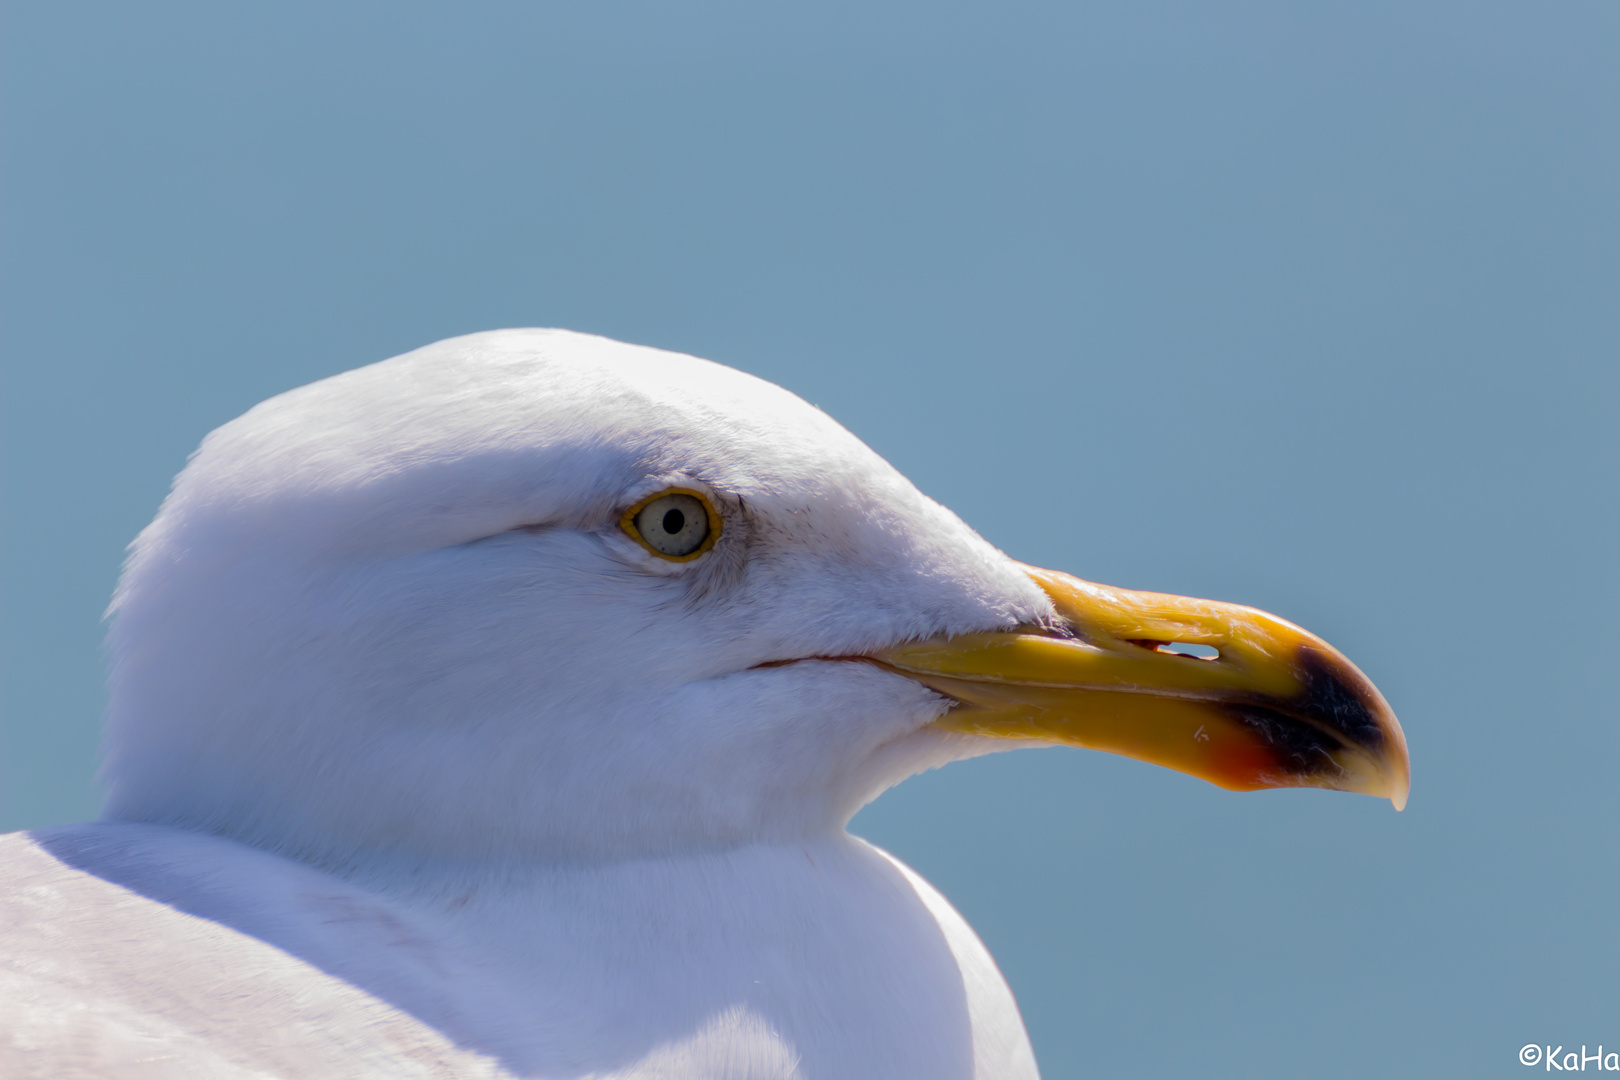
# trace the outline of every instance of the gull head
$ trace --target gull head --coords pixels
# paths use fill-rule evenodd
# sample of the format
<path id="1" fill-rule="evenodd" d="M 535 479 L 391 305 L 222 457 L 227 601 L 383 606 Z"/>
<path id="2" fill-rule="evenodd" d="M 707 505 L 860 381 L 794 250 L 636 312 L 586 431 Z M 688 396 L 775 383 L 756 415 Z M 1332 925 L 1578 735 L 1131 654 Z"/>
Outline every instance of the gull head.
<path id="1" fill-rule="evenodd" d="M 1233 788 L 1308 785 L 1406 797 L 1405 737 L 1377 691 L 1332 647 L 1281 619 L 1234 605 L 1111 589 L 1023 565 L 996 550 L 825 414 L 777 386 L 705 360 L 563 331 L 510 330 L 454 339 L 276 396 L 207 436 L 153 521 L 134 542 L 110 613 L 110 701 L 103 752 L 104 816 L 208 830 L 328 865 L 392 856 L 447 860 L 596 859 L 700 850 L 838 831 L 863 804 L 908 775 L 958 758 L 1030 742 L 1073 743 L 1147 759 Z M 1212 660 L 1184 654 L 1177 643 L 1206 646 Z"/>
<path id="2" fill-rule="evenodd" d="M 438 856 L 549 854 L 570 857 L 728 844 L 838 826 L 882 788 L 965 742 L 927 728 L 949 705 L 936 691 L 873 665 L 814 657 L 856 657 L 896 643 L 1049 621 L 1052 603 L 1031 578 L 825 414 L 770 383 L 708 361 L 573 333 L 521 330 L 462 337 L 285 393 L 208 435 L 152 523 L 135 541 L 111 612 L 111 694 L 103 772 L 109 816 L 205 828 L 323 858 L 384 849 Z M 669 491 L 661 519 L 704 531 L 697 558 L 654 549 L 625 512 Z"/>

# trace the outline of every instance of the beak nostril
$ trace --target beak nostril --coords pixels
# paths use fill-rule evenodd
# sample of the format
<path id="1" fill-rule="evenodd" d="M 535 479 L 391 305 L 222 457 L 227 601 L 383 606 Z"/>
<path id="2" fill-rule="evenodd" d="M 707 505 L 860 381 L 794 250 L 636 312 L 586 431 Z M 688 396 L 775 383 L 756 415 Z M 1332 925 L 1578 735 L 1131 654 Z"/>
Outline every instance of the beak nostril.
<path id="1" fill-rule="evenodd" d="M 1159 651 L 1207 661 L 1217 660 L 1220 656 L 1219 650 L 1212 646 L 1203 644 L 1182 642 L 1171 642 L 1160 645 Z"/>
<path id="2" fill-rule="evenodd" d="M 1132 643 L 1150 650 L 1205 661 L 1214 661 L 1220 658 L 1219 650 L 1212 646 L 1204 644 L 1175 641 L 1166 642 L 1147 639 L 1136 639 Z"/>

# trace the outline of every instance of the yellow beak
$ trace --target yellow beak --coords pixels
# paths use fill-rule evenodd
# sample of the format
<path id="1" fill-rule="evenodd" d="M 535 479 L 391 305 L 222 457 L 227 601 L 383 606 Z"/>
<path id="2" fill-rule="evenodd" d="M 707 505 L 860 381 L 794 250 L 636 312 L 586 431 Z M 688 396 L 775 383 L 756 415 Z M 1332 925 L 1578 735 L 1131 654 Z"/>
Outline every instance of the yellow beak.
<path id="1" fill-rule="evenodd" d="M 1326 642 L 1291 623 L 1256 609 L 1206 600 L 1111 588 L 1057 572 L 1025 567 L 1056 605 L 1062 627 L 982 634 L 908 644 L 875 653 L 872 659 L 960 703 L 935 724 L 949 730 L 1011 739 L 1044 741 L 1108 751 L 1182 771 L 1233 791 L 1281 787 L 1320 787 L 1388 797 L 1400 811 L 1409 791 L 1409 763 L 1404 733 L 1384 698 L 1360 671 Z M 1217 655 L 1209 659 L 1174 651 L 1175 644 L 1212 647 Z"/>

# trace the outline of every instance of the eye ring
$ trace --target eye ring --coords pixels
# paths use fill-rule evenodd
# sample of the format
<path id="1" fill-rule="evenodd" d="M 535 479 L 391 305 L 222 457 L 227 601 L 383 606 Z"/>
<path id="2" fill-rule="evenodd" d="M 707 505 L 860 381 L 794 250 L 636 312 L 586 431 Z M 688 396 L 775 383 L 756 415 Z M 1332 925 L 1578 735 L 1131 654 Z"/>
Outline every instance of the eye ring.
<path id="1" fill-rule="evenodd" d="M 653 554 L 668 561 L 687 562 L 699 558 L 714 546 L 722 530 L 722 520 L 707 496 L 701 492 L 685 488 L 666 488 L 633 504 L 619 519 L 620 528 Z"/>

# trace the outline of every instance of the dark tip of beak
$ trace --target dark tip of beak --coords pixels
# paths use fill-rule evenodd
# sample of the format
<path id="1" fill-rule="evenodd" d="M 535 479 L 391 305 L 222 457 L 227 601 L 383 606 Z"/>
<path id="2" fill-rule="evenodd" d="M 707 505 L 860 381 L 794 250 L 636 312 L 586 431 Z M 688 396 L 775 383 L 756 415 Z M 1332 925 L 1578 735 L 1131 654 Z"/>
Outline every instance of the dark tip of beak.
<path id="1" fill-rule="evenodd" d="M 1376 693 L 1363 677 L 1337 659 L 1305 645 L 1295 657 L 1304 687 L 1300 694 L 1287 700 L 1259 698 L 1222 704 L 1222 711 L 1249 729 L 1277 755 L 1278 764 L 1289 773 L 1300 776 L 1331 774 L 1341 769 L 1332 755 L 1345 747 L 1355 747 L 1377 754 L 1385 747 L 1386 735 L 1368 702 L 1377 701 Z"/>
<path id="2" fill-rule="evenodd" d="M 1384 730 L 1368 705 L 1369 700 L 1375 700 L 1376 691 L 1355 670 L 1345 670 L 1345 665 L 1308 646 L 1299 649 L 1298 662 L 1304 676 L 1305 689 L 1298 707 L 1302 716 L 1341 734 L 1350 742 L 1372 751 L 1382 750 L 1386 739 Z"/>

